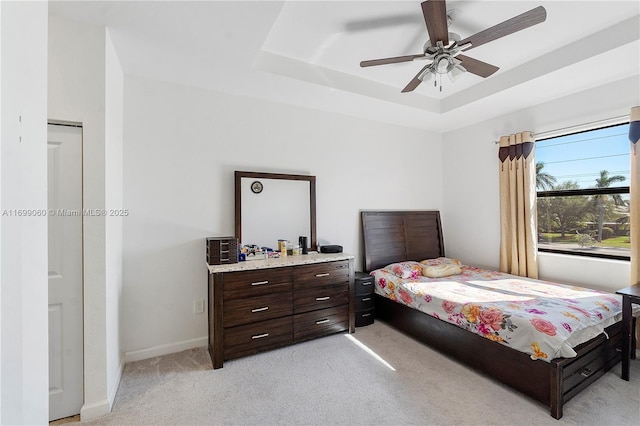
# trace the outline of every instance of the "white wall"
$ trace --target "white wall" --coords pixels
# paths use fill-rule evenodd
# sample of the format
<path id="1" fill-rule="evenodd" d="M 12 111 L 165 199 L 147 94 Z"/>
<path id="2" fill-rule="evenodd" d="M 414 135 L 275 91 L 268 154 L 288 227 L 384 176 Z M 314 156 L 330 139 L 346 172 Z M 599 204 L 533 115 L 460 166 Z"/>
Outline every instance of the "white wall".
<path id="1" fill-rule="evenodd" d="M 129 361 L 206 343 L 207 314 L 193 315 L 193 300 L 207 298 L 204 240 L 207 236 L 234 235 L 234 170 L 308 174 L 317 176 L 317 228 L 319 240 L 343 245 L 346 252 L 356 255 L 357 265 L 361 264 L 359 210 L 364 209 L 438 209 L 442 207 L 441 148 L 440 136 L 426 132 L 274 103 L 201 90 L 134 77 L 125 76 L 124 171 L 124 206 L 131 212 L 124 222 L 124 285 L 122 323 L 128 325 L 122 332 L 122 345 Z"/>
<path id="2" fill-rule="evenodd" d="M 117 91 L 121 80 L 116 59 L 110 51 L 108 64 L 106 32 L 104 27 L 80 23 L 56 16 L 49 16 L 49 88 L 48 111 L 49 119 L 81 122 L 83 126 L 83 208 L 88 209 L 105 209 L 107 199 L 117 205 L 121 186 L 119 179 L 121 142 L 119 108 L 118 103 L 121 96 Z M 122 231 L 118 222 L 103 216 L 85 216 L 84 224 L 84 404 L 80 413 L 84 421 L 108 412 L 113 401 L 108 399 L 113 396 L 119 375 L 119 325 L 118 321 L 120 282 L 118 233 Z M 106 117 L 109 121 L 108 137 L 113 146 L 106 148 Z M 109 97 L 106 96 L 106 73 L 109 64 Z"/>
<path id="3" fill-rule="evenodd" d="M 48 337 L 47 226 L 46 216 L 32 217 L 16 216 L 11 213 L 13 209 L 37 210 L 47 208 L 47 130 L 46 123 L 47 69 L 47 2 L 0 2 L 0 59 L 2 66 L 0 81 L 1 102 L 0 153 L 0 209 L 9 213 L 1 215 L 0 264 L 0 424 L 46 424 L 48 420 Z"/>
<path id="4" fill-rule="evenodd" d="M 498 146 L 494 143 L 500 136 L 526 130 L 538 133 L 587 123 L 628 114 L 630 107 L 640 102 L 640 86 L 637 76 L 532 107 L 512 114 L 454 131 L 443 135 L 443 161 L 446 165 L 443 172 L 444 194 L 443 224 L 447 254 L 473 264 L 497 268 L 499 264 L 499 162 L 497 158 Z M 612 291 L 629 285 L 629 263 L 625 262 L 543 254 L 539 255 L 540 278 L 563 282 L 580 284 L 589 287 Z"/>
<path id="5" fill-rule="evenodd" d="M 105 205 L 107 209 L 105 242 L 106 306 L 107 384 L 109 404 L 113 404 L 124 364 L 124 355 L 120 348 L 120 331 L 123 326 L 120 322 L 120 314 L 123 280 L 122 274 L 123 246 L 123 210 L 123 103 L 124 77 L 121 65 L 111 40 L 108 30 L 106 36 L 105 105 Z"/>

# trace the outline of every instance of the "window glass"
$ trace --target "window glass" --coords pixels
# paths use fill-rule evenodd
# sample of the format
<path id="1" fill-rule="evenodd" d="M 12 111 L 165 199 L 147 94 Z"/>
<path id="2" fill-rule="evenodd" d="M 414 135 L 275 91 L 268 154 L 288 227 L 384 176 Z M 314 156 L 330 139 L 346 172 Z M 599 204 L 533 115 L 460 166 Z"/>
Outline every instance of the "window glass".
<path id="1" fill-rule="evenodd" d="M 630 255 L 629 218 L 629 189 L 630 167 L 628 133 L 629 125 L 629 123 L 541 140 L 536 142 L 536 183 L 538 194 L 538 248 L 542 251 L 553 251 L 579 255 L 628 259 Z"/>

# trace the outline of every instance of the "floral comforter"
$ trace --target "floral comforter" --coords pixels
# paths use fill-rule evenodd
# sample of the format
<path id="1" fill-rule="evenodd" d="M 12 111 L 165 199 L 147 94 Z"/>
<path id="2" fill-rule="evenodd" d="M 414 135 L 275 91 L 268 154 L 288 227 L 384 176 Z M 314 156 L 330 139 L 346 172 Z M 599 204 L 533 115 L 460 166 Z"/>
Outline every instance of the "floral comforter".
<path id="1" fill-rule="evenodd" d="M 388 267 L 371 272 L 375 280 L 376 293 L 416 309 L 494 341 L 530 355 L 532 359 L 541 359 L 547 362 L 556 357 L 575 357 L 576 353 L 572 348 L 602 333 L 606 327 L 621 319 L 621 296 L 595 290 L 528 279 L 494 271 L 461 265 L 462 274 L 441 278 L 429 278 L 416 274 L 408 278 L 401 278 Z"/>

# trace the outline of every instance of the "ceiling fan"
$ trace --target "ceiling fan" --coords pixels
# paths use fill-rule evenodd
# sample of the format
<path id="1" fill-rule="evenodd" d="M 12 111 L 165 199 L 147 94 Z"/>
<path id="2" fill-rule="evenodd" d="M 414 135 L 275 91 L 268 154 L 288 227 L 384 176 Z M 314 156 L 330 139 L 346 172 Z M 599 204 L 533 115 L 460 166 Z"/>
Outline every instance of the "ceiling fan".
<path id="1" fill-rule="evenodd" d="M 424 53 L 394 57 L 361 61 L 360 66 L 365 67 L 419 60 L 430 60 L 431 62 L 423 67 L 402 91 L 403 93 L 415 90 L 421 83 L 446 73 L 452 81 L 465 72 L 469 72 L 485 78 L 496 72 L 499 68 L 495 66 L 461 54 L 471 49 L 545 21 L 546 17 L 546 10 L 540 6 L 484 30 L 464 39 L 458 35 L 447 30 L 451 20 L 451 15 L 447 13 L 445 0 L 428 0 L 421 3 L 422 12 L 424 17 L 429 37 L 423 48 Z"/>

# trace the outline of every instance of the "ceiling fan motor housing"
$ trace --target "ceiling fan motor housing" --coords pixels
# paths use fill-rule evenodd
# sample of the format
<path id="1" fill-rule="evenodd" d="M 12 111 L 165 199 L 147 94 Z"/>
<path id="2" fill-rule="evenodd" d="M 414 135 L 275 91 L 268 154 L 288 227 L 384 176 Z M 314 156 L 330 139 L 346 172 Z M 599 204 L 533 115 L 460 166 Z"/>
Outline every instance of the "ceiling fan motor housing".
<path id="1" fill-rule="evenodd" d="M 435 54 L 439 50 L 448 48 L 453 47 L 453 43 L 456 43 L 462 39 L 457 33 L 449 32 L 448 34 L 450 43 L 446 46 L 440 47 L 438 45 L 434 46 L 429 38 L 426 42 L 423 47 L 423 51 L 427 56 Z"/>

